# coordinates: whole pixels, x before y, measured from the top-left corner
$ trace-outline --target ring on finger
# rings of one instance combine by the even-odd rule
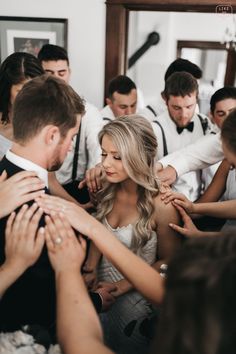
[[[64,205],[62,205],[61,210],[63,212],[65,212],[66,209]]]
[[[62,243],[62,237],[60,236],[58,236],[54,241],[55,244],[58,245]]]

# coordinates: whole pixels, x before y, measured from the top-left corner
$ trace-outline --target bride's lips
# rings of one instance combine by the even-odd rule
[[[113,176],[114,174],[114,173],[106,171],[105,172],[107,176]]]

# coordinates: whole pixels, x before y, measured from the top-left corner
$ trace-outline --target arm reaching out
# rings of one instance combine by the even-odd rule
[[[58,339],[64,353],[73,354],[91,354],[95,353],[102,354],[110,354],[112,353],[103,343],[102,329],[97,315],[86,288],[80,271],[85,255],[86,242],[81,237],[77,239],[71,227],[66,218],[53,214],[52,218],[46,217],[46,225],[45,234],[49,257],[56,274],[57,306],[57,329]],[[58,242],[58,235],[60,235],[60,242]]]
[[[190,217],[183,208],[173,202],[173,204],[179,212],[182,218],[184,224],[182,227],[178,225],[171,223],[169,225],[170,227],[179,233],[187,237],[193,237],[210,236],[214,236],[222,234],[219,232],[206,232],[198,230],[192,221],[192,220]]]
[[[216,202],[221,198],[225,191],[226,187],[227,178],[231,167],[229,163],[225,158],[221,163],[216,172],[211,182],[208,187],[200,197],[197,201],[197,203]]]
[[[165,167],[169,165],[174,168],[178,176],[180,176],[187,172],[194,171],[201,169],[222,160],[224,157],[222,149],[221,142],[220,133],[215,135],[211,134],[206,135],[199,139],[194,143],[187,146],[182,149],[168,155],[162,158],[159,162]]]
[[[163,170],[158,170],[157,175],[157,176],[163,184],[164,183],[165,183],[169,185],[173,184],[176,181],[177,177],[177,173],[174,167],[169,165],[168,166],[162,169]],[[161,165],[159,162],[159,166]]]
[[[55,212],[61,212],[66,216],[72,226],[73,227],[83,234],[88,236],[95,244],[98,248],[114,265],[134,287],[153,303],[159,304],[162,300],[164,291],[163,286],[163,280],[156,270],[151,267],[145,262],[134,254],[115,238],[109,230],[103,225],[81,208],[74,204],[52,196],[47,196],[37,199],[37,203],[48,213]]]

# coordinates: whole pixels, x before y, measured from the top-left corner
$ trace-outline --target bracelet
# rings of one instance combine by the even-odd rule
[[[163,264],[162,263],[160,267],[159,274],[164,278],[165,278],[167,273],[168,267],[168,265],[164,263]]]

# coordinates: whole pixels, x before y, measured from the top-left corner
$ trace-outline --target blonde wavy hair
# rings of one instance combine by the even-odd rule
[[[111,139],[117,150],[121,158],[125,170],[128,175],[138,186],[138,197],[137,208],[140,217],[134,226],[131,248],[136,251],[143,247],[151,237],[151,221],[154,210],[153,199],[159,192],[159,184],[154,170],[155,160],[157,153],[157,140],[151,125],[145,118],[135,115],[124,116],[116,119],[105,125],[99,134],[99,142],[102,146],[102,140],[105,135]],[[104,181],[102,190],[98,192],[98,211],[96,216],[98,220],[103,221],[112,209],[117,191],[119,188],[119,183],[111,183]]]

